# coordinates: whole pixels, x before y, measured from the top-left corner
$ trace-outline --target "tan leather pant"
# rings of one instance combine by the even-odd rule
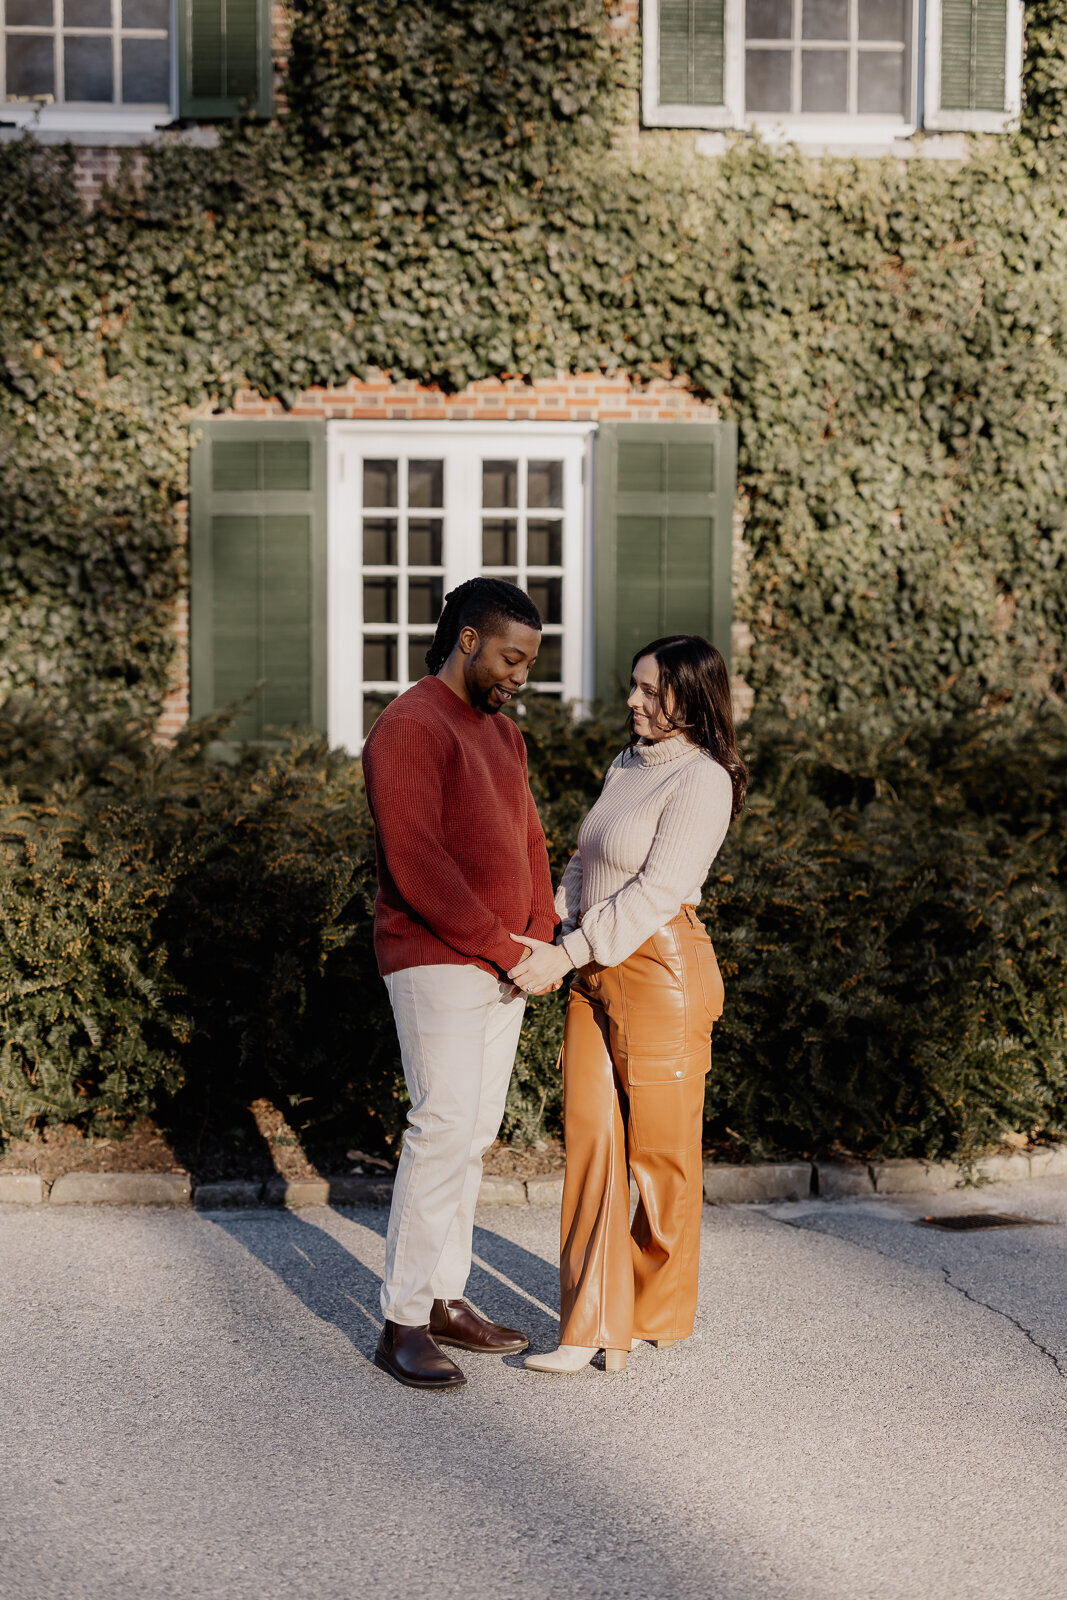
[[[627,1350],[632,1338],[677,1339],[692,1333],[697,1296],[702,1190],[702,1117],[713,1022],[722,1014],[723,986],[711,942],[693,907],[686,907],[617,968],[583,967],[571,989],[563,1047],[564,1125],[567,1160],[561,1224],[561,1343]],[[640,1200],[631,1227],[629,1221],[629,1171],[635,1180]]]

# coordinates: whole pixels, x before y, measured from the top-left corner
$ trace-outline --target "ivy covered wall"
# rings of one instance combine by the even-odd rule
[[[748,567],[736,603],[753,636],[745,674],[760,698],[821,717],[858,707],[875,724],[894,704],[926,711],[1062,694],[1067,616],[1067,354],[1067,119],[1067,0],[1038,0],[1027,8],[1026,105],[1019,135],[978,141],[968,163],[813,161],[741,138],[720,161],[694,156],[692,135],[643,134],[633,149],[615,136],[636,80],[638,42],[594,0],[296,0],[286,112],[277,124],[226,127],[215,151],[173,144],[151,150],[143,184],[122,184],[89,214],[76,201],[72,153],[21,142],[0,147],[0,327],[5,391],[0,426],[0,692],[34,690],[61,704],[154,718],[166,689],[184,577],[181,533],[190,413],[229,407],[243,385],[292,404],[304,390],[380,370],[453,389],[487,376],[611,370],[642,380],[679,377],[738,421]]]

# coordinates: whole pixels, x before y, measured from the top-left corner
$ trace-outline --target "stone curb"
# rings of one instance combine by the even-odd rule
[[[813,1171],[811,1163],[776,1163],[744,1164],[710,1163],[703,1167],[704,1199],[711,1204],[755,1203],[808,1198],[812,1191]]]
[[[49,1204],[189,1205],[193,1187],[188,1174],[132,1173],[75,1173],[62,1174],[53,1184],[49,1196]]]
[[[393,1178],[354,1175],[293,1180],[276,1177],[264,1183],[240,1180],[193,1185],[188,1174],[128,1173],[91,1174],[74,1172],[57,1178],[50,1189],[37,1174],[0,1174],[0,1204],[77,1204],[194,1205],[199,1209],[228,1209],[267,1206],[291,1208],[313,1205],[390,1205]],[[769,1203],[801,1199],[943,1193],[962,1185],[963,1171],[956,1163],[894,1159],[876,1163],[844,1162],[735,1164],[715,1162],[703,1166],[704,1199],[710,1204]],[[971,1173],[981,1182],[1012,1182],[1067,1174],[1067,1142],[1028,1153],[1014,1152],[990,1155],[975,1162]],[[552,1208],[562,1203],[563,1173],[548,1173],[522,1180],[489,1175],[483,1178],[478,1197],[479,1206]]]
[[[42,1203],[45,1197],[43,1180],[37,1174],[0,1175],[0,1203],[35,1204]]]

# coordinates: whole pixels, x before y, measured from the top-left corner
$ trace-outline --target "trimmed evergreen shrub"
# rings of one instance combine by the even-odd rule
[[[0,1129],[9,1136],[48,1121],[115,1127],[153,1108],[164,1122],[188,1128],[267,1095],[306,1140],[393,1149],[406,1109],[392,1021],[371,948],[374,843],[358,765],[307,734],[291,733],[272,748],[225,755],[222,718],[190,728],[173,752],[161,750],[136,726],[99,726],[93,734],[11,708],[0,719],[4,871],[0,928]],[[827,1153],[972,1157],[1008,1128],[1067,1133],[1067,908],[1061,816],[1067,784],[1067,716],[1052,707],[1028,721],[1002,714],[901,730],[881,740],[845,723],[820,732],[758,719],[743,732],[754,775],[750,803],[715,863],[702,909],[723,967],[727,996],[708,1084],[707,1133],[715,1148],[742,1156]],[[575,724],[563,708],[532,699],[523,731],[556,879],[623,736],[619,714]],[[503,1130],[521,1143],[560,1123],[559,1055],[565,993],[529,1005]]]

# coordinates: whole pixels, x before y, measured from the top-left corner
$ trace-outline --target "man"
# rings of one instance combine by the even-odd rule
[[[545,842],[528,781],[524,742],[514,722],[497,715],[523,687],[540,647],[541,617],[525,592],[502,580],[476,577],[449,593],[427,660],[429,674],[383,711],[363,746],[364,775],[376,829],[379,888],[375,908],[375,951],[394,1013],[411,1107],[390,1210],[382,1304],[385,1322],[374,1361],[402,1383],[416,1388],[451,1389],[466,1382],[461,1369],[439,1346],[502,1354],[527,1348],[526,1336],[486,1320],[462,1299],[471,1263],[473,1221],[484,1153],[499,1131],[526,999],[506,977],[521,952],[512,932],[550,942],[557,925]]]

